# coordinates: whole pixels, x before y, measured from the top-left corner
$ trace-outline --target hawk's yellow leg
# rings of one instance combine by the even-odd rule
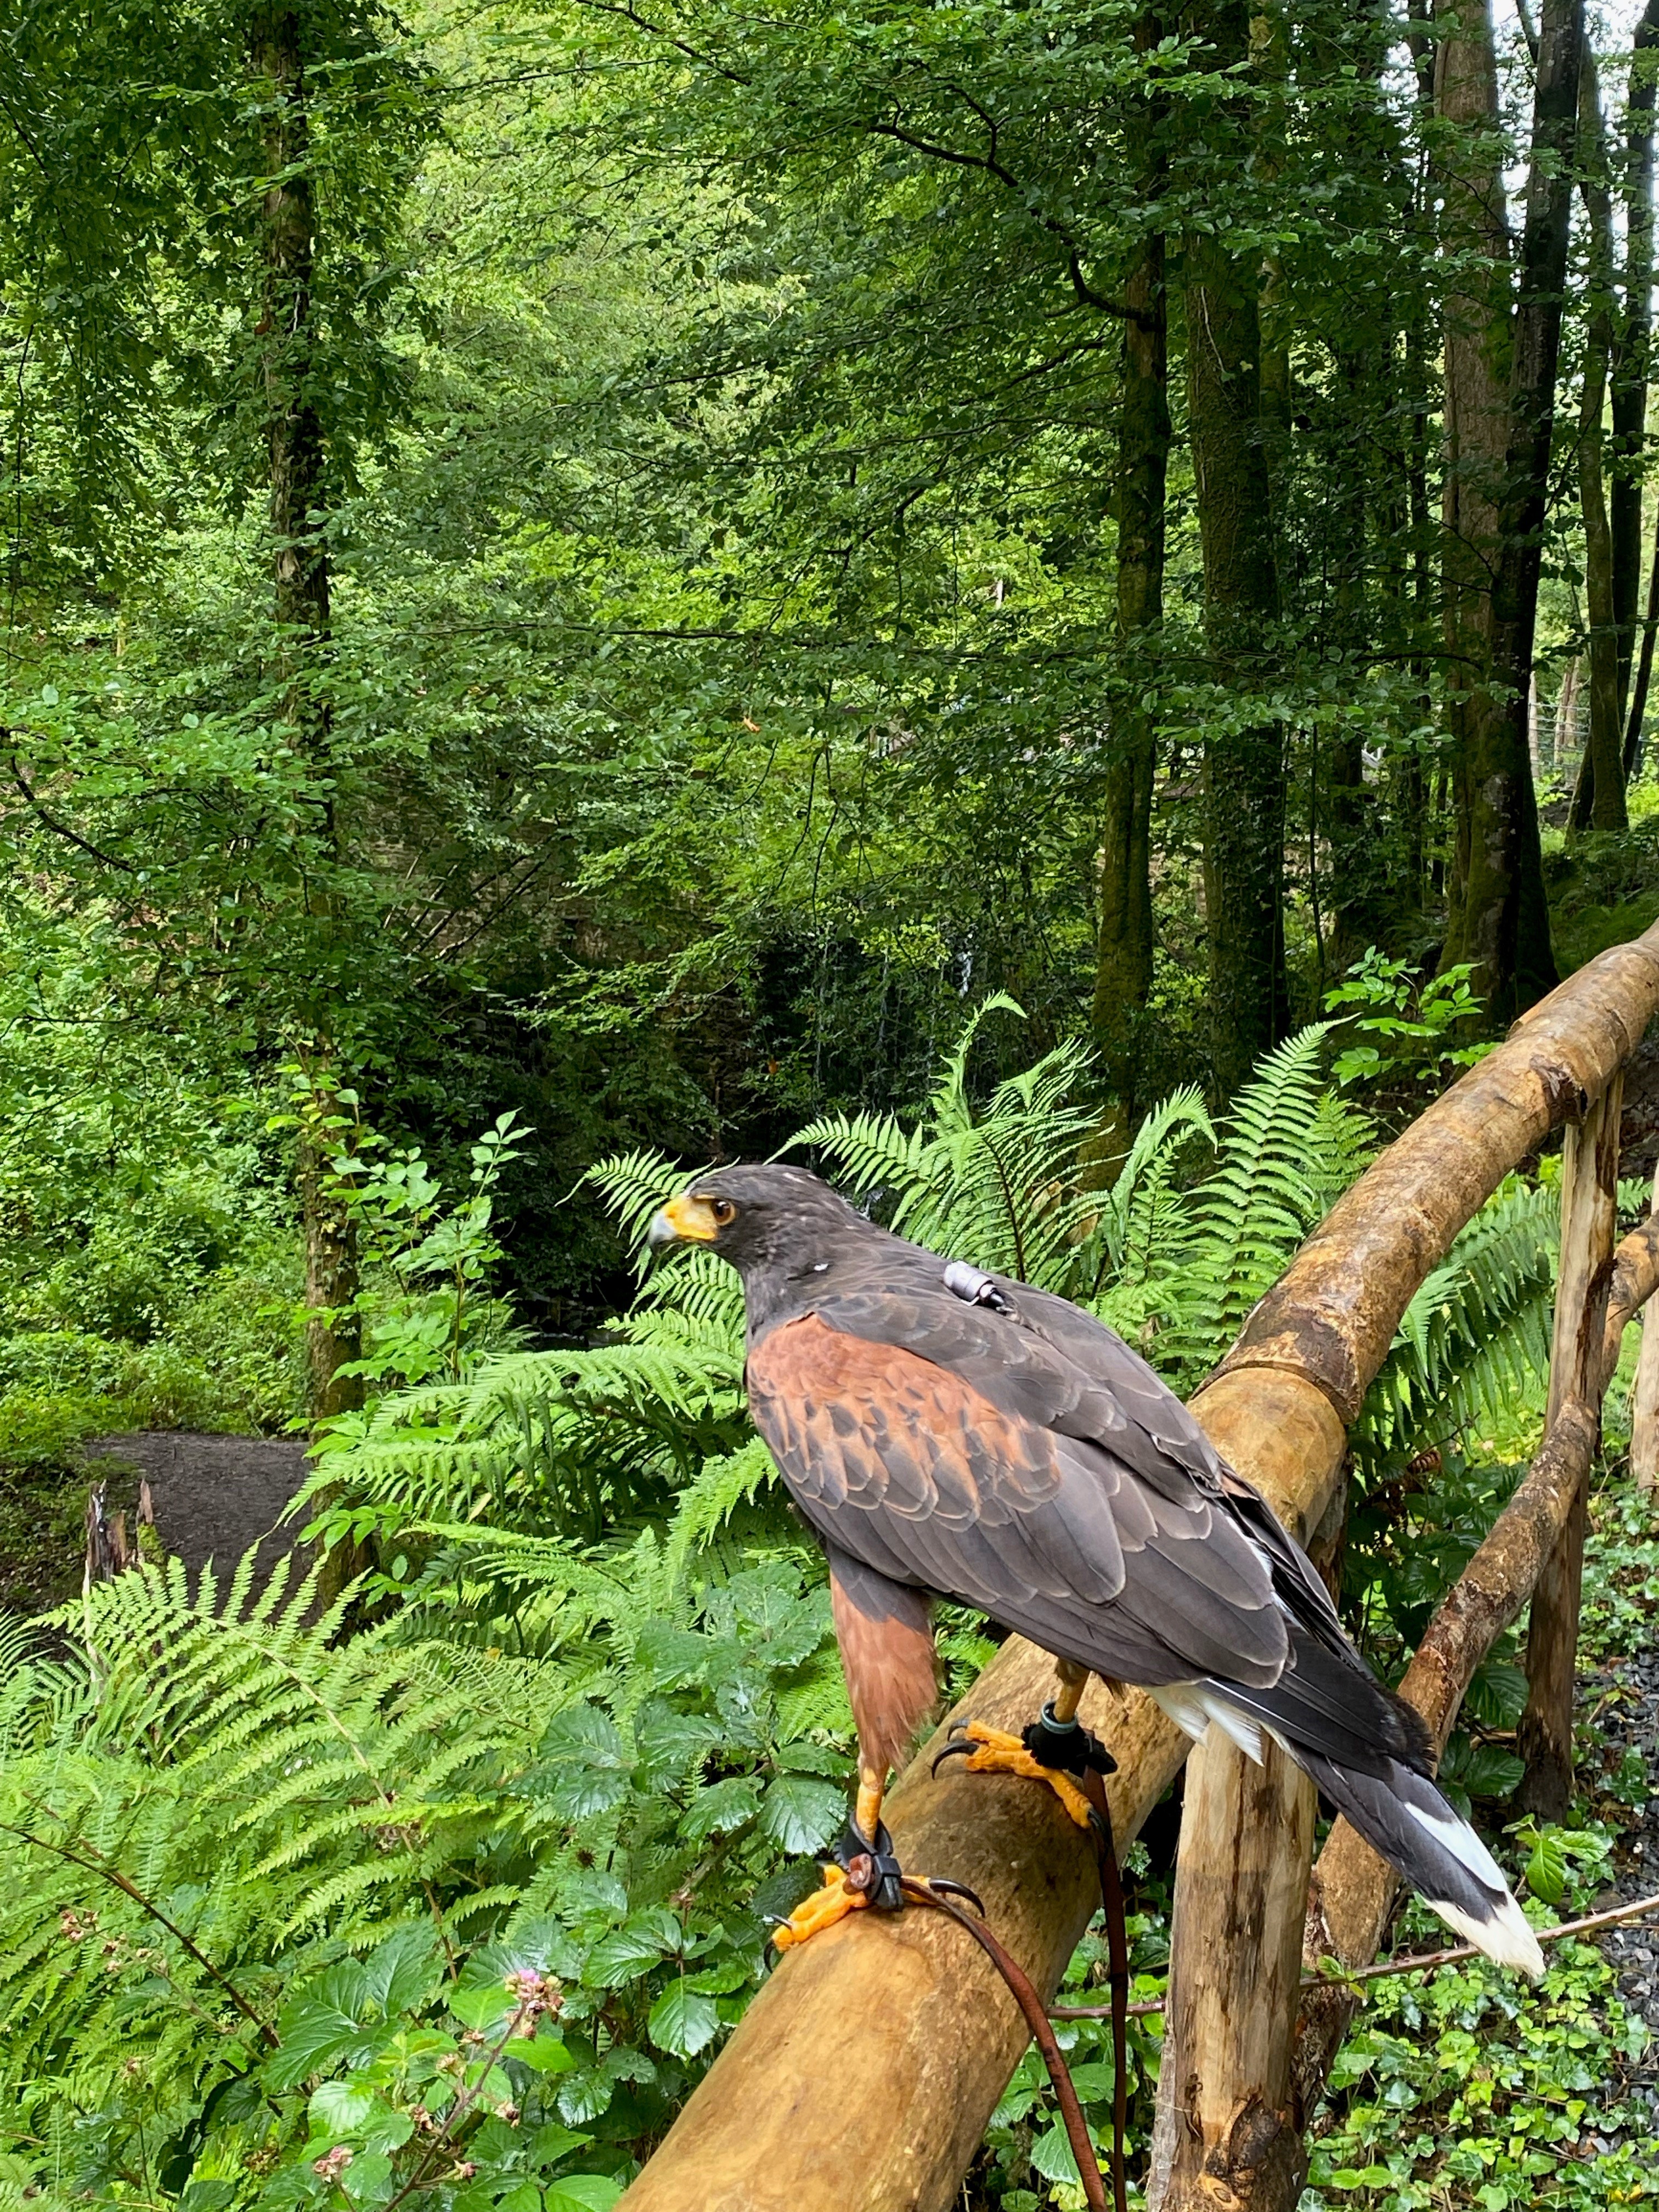
[[[847,1869],[833,1863],[824,1869],[823,1887],[810,1895],[772,1935],[775,1947],[781,1951],[801,1943],[869,1902],[868,1894],[849,1885]],[[856,1827],[864,1838],[875,1838],[879,1826],[884,1790],[884,1776],[861,1764],[856,1804]]]
[[[1044,1782],[1054,1790],[1065,1810],[1078,1826],[1087,1827],[1091,1812],[1086,1796],[1066,1773],[1041,1765],[1018,1737],[978,1722],[969,1722],[962,1734],[979,1747],[963,1762],[969,1772],[1000,1772]],[[1087,1679],[1087,1671],[1064,1661],[1056,1662],[1061,1685],[1052,1702],[1054,1720],[1062,1725],[1074,1719]]]

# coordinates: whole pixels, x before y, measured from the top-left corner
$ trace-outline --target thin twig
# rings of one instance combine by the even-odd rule
[[[105,853],[89,842],[73,830],[48,813],[25,777],[19,757],[14,752],[11,760],[12,780],[27,804],[45,827],[88,854],[103,866],[136,873],[135,864],[118,856]]]
[[[203,1970],[223,1989],[229,1999],[271,2048],[277,2047],[279,2039],[274,2028],[252,2007],[229,1979],[178,1925],[122,1872],[99,1856],[88,1858],[21,1827],[2,1823],[6,1831],[83,1870],[94,1873],[130,1897],[172,1933]]]
[[[481,2069],[476,2083],[458,2096],[434,2138],[403,2186],[386,2202],[382,2212],[392,2212],[420,2185],[443,2150],[453,2143],[454,2130],[477,2099],[514,2033],[526,2024],[527,2016],[533,2020],[533,2008],[527,2001],[521,2001],[510,2014],[499,2041],[479,2063]]]
[[[1426,1954],[1411,1954],[1357,1971],[1304,1975],[1301,1988],[1341,1987],[1465,1962],[1483,1955],[1476,1946],[1462,1945]],[[1659,1911],[1659,1893],[1644,1899],[1536,1932],[1540,1945],[1549,1943]],[[1110,2006],[1051,2007],[1049,2017],[1061,2021],[1110,2017]],[[1165,1999],[1137,2002],[1127,2008],[1133,2017],[1155,2016],[1165,2010]]]

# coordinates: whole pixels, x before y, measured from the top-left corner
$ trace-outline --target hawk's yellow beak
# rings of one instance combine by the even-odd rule
[[[684,1243],[713,1243],[716,1239],[719,1229],[710,1200],[684,1193],[672,1200],[653,1215],[647,1231],[647,1246],[651,1254],[659,1254]]]

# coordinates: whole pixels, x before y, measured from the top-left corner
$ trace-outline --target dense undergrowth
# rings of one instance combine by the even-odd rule
[[[301,1282],[281,1149],[266,1131],[259,1099],[204,1068],[189,1074],[146,1042],[88,1024],[78,1002],[46,1004],[15,978],[0,1044],[0,1605],[27,1611],[76,1586],[83,1487],[75,1480],[82,1441],[94,1435],[145,1428],[268,1432],[281,1430],[303,1407]]]
[[[695,1255],[653,1276],[605,1340],[585,1350],[523,1349],[480,1288],[501,1128],[476,1151],[472,1196],[449,1204],[405,1152],[349,1172],[400,1270],[380,1295],[379,1395],[328,1435],[313,1486],[329,1540],[365,1546],[363,1582],[319,1619],[309,1587],[188,1586],[178,1567],[120,1578],[58,1615],[53,1640],[9,1629],[0,1705],[0,2199],[372,2212],[416,2193],[443,2212],[605,2212],[764,1974],[766,1916],[795,1902],[842,1816],[852,1739],[818,1559],[784,1504],[741,1407],[741,1307],[732,1277]],[[909,1232],[1091,1301],[1183,1389],[1200,1375],[1376,1139],[1324,1072],[1329,1036],[1312,1030],[1280,1048],[1219,1124],[1186,1091],[1154,1111],[1109,1193],[1079,1180],[1086,1056],[1064,1047],[975,1104],[969,1030],[916,1127],[875,1116],[819,1120],[799,1143]],[[1642,2041],[1593,1949],[1559,1953],[1535,1998],[1483,1968],[1374,1993],[1319,2130],[1314,2184],[1324,2203],[1586,2202],[1578,2148],[1590,2126],[1626,2133],[1623,2172],[1638,2187],[1644,2159],[1617,2090]],[[1535,1425],[1552,1273],[1549,1164],[1498,1193],[1414,1303],[1358,1429],[1346,1602],[1376,1662],[1393,1672],[1510,1487]],[[1080,2202],[1046,2086],[1028,2060],[994,2115],[969,2194],[1006,2212]],[[1552,1905],[1596,1889],[1641,1778],[1589,1760],[1583,1826],[1497,1838]],[[1504,1647],[1479,1675],[1447,1765],[1452,1788],[1501,1831],[1522,1678]],[[1586,1609],[1593,1656],[1644,1636],[1659,1570],[1639,1526],[1602,1503],[1602,1571]],[[1137,1991],[1155,1995],[1167,1954],[1168,1851],[1135,1848]],[[667,1160],[635,1152],[595,1172],[627,1236],[678,1173]],[[483,1326],[472,1337],[410,1261],[431,1240],[470,1252]],[[1111,2058],[1104,2026],[1078,2022],[1066,2032],[1091,2124],[1109,2127]],[[941,1641],[955,1687],[989,1656],[987,1625],[947,1607]],[[1158,2048],[1155,2019],[1135,2032],[1134,2142],[1144,2151]],[[1091,1936],[1071,1966],[1074,1991],[1098,1985],[1099,1944]]]

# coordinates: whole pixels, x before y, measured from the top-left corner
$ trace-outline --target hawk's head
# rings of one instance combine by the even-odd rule
[[[709,1249],[732,1264],[747,1280],[756,1273],[777,1269],[791,1274],[808,1271],[824,1259],[849,1231],[868,1233],[866,1218],[820,1178],[803,1168],[774,1164],[755,1164],[710,1171],[653,1214],[647,1231],[647,1245],[656,1255],[685,1244]]]

